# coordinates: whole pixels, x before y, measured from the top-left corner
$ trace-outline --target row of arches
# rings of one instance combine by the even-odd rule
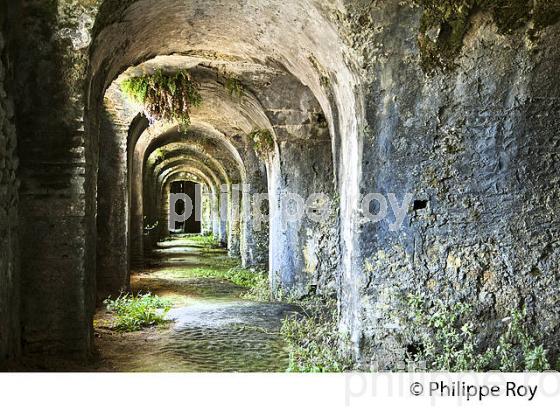
[[[532,320],[543,332],[559,334],[555,274],[558,270],[556,175],[558,83],[552,74],[558,65],[559,27],[555,19],[538,22],[542,15],[554,15],[554,5],[540,2],[527,8],[527,16],[506,31],[492,9],[474,7],[460,19],[458,42],[448,54],[449,17],[416,2],[343,0],[79,0],[35,1],[0,0],[0,30],[7,41],[0,41],[3,83],[11,84],[0,97],[5,116],[6,166],[0,183],[8,199],[0,224],[8,231],[1,283],[5,302],[1,304],[0,345],[22,345],[24,352],[91,352],[96,295],[112,294],[127,286],[131,267],[141,266],[152,241],[150,228],[163,217],[169,183],[194,179],[204,187],[210,205],[205,229],[212,232],[248,265],[267,265],[272,289],[284,288],[301,295],[310,292],[338,292],[341,331],[348,333],[358,358],[372,359],[383,348],[393,349],[391,316],[379,313],[405,310],[392,293],[426,292],[430,300],[473,301],[482,327],[522,305],[533,306]],[[188,70],[200,87],[203,103],[191,113],[192,124],[186,133],[173,123],[150,123],[142,108],[123,99],[118,83],[127,78],[161,71]],[[390,230],[390,221],[369,224],[360,203],[370,193],[412,195],[413,201],[399,233]],[[306,199],[318,191],[331,198],[332,216],[295,223],[284,215],[292,193]],[[270,216],[263,222],[246,212],[247,199],[264,193]],[[269,130],[272,142],[266,153],[257,148],[251,134],[256,130]],[[235,221],[235,186],[241,183],[239,227],[227,222]],[[231,92],[232,79],[242,87]],[[312,214],[322,204],[311,203]]]
[[[205,59],[174,55],[156,57],[126,70],[110,84],[104,95],[101,119],[92,117],[91,124],[99,124],[100,158],[98,196],[98,260],[103,262],[97,271],[97,290],[99,299],[127,288],[131,266],[140,266],[157,241],[168,235],[170,183],[186,179],[200,184],[209,207],[207,220],[201,222],[205,229],[227,248],[231,256],[239,256],[244,267],[260,266],[269,271],[272,288],[302,295],[314,291],[335,292],[334,280],[340,256],[338,222],[339,203],[329,202],[330,218],[320,221],[291,221],[285,211],[295,205],[291,203],[293,193],[305,199],[317,193],[335,199],[335,169],[333,159],[333,143],[325,113],[312,91],[285,69],[237,62],[217,65]],[[203,104],[191,111],[191,123],[186,130],[178,124],[162,122],[152,123],[142,114],[143,108],[128,100],[118,87],[124,79],[165,69],[170,71],[188,69],[200,90]],[[272,137],[272,146],[263,153],[254,139],[254,133],[265,129]],[[128,214],[114,219],[104,231],[112,208]],[[227,82],[234,77],[239,90],[235,93],[228,90]],[[103,201],[103,192],[121,196],[111,201]],[[106,157],[104,147],[112,147]],[[121,151],[121,155],[115,155],[113,147]]]
[[[97,18],[90,53],[87,129],[101,142],[112,134],[98,133],[96,114],[106,92],[120,76],[152,72],[157,69],[174,70],[188,68],[200,86],[203,104],[191,113],[192,126],[185,138],[174,130],[148,130],[141,134],[135,147],[131,181],[130,260],[141,261],[141,220],[153,211],[152,188],[145,189],[142,204],[139,198],[139,177],[157,179],[159,174],[185,171],[202,173],[199,177],[226,183],[229,208],[233,182],[247,187],[241,196],[243,214],[239,219],[239,228],[233,223],[220,226],[219,239],[228,244],[231,254],[239,253],[244,266],[267,265],[273,292],[280,289],[301,295],[311,292],[338,293],[345,284],[353,286],[362,269],[357,253],[354,218],[359,192],[360,124],[363,118],[359,80],[352,53],[319,1],[252,1],[233,7],[223,2],[165,0],[155,8],[146,1],[139,0],[126,7],[105,2]],[[321,221],[286,221],[284,210],[289,207],[290,194],[294,193],[306,199],[316,191],[332,197],[331,218]],[[269,217],[267,221],[255,221],[242,195],[264,194],[268,197]],[[260,158],[249,135],[255,129],[269,129],[274,139],[273,151]],[[146,167],[146,154],[176,143],[159,165]],[[235,78],[244,89],[241,97],[227,93],[227,78]],[[350,299],[342,321],[343,328],[353,323],[355,305]],[[197,137],[209,158],[195,153]],[[217,187],[207,186],[216,201]],[[210,139],[222,149],[210,148]],[[224,170],[212,165],[213,160],[221,164]],[[109,13],[121,16],[115,22]],[[232,214],[219,219],[232,220]],[[151,186],[144,178],[144,186]]]
[[[21,4],[22,28],[16,35],[23,49],[33,49],[35,43],[52,43],[54,47],[40,47],[37,53],[17,57],[22,70],[16,75],[23,95],[33,95],[33,105],[18,101],[19,130],[23,167],[21,196],[26,198],[21,210],[24,241],[35,240],[34,253],[26,250],[22,256],[23,286],[26,290],[22,304],[22,337],[27,350],[91,351],[93,336],[92,320],[96,300],[127,288],[132,266],[141,266],[153,240],[150,228],[161,217],[162,193],[180,174],[195,177],[205,188],[212,206],[212,231],[245,266],[266,265],[272,289],[286,288],[302,295],[310,291],[335,291],[335,277],[351,281],[351,264],[356,263],[352,214],[357,199],[360,163],[359,136],[362,124],[360,80],[352,52],[323,1],[310,0],[225,2],[220,0],[129,0],[77,1],[48,6],[38,3]],[[150,123],[140,108],[123,98],[119,84],[124,79],[161,70],[169,73],[187,69],[200,87],[203,104],[191,112],[191,125],[185,133],[174,123]],[[290,192],[305,198],[318,190],[335,198],[332,221],[295,223],[282,217]],[[263,210],[269,207],[269,218],[260,222],[251,217],[247,199],[265,195]],[[250,134],[256,130],[269,130],[273,141],[271,152],[259,153]],[[241,185],[238,219],[233,205],[235,185]],[[229,79],[235,79],[242,87],[242,95],[228,91]],[[65,254],[61,260],[52,256],[53,244]],[[36,219],[41,219],[39,239],[33,233]],[[219,216],[221,197],[226,198],[227,208]],[[45,60],[53,70],[41,75]],[[35,138],[37,128],[44,130],[45,138]],[[49,75],[53,81],[35,80]],[[45,196],[53,206],[44,207]]]

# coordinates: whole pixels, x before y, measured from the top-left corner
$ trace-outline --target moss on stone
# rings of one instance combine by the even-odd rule
[[[522,27],[529,21],[531,14],[531,5],[532,1],[524,0],[500,0],[488,1],[485,2],[492,8],[493,17],[499,32],[502,34],[510,34]]]
[[[225,84],[225,88],[230,95],[234,97],[241,98],[245,95],[245,90],[241,82],[236,78],[227,78]]]
[[[422,67],[427,72],[432,72],[438,68],[445,70],[452,68],[454,64],[454,60],[461,50],[464,36],[468,28],[469,20],[476,0],[420,0],[419,2],[423,7],[424,11],[420,23],[419,43],[422,61]]]
[[[541,30],[547,27],[555,24],[560,21],[560,0],[536,0],[533,11],[533,18],[535,30]]]
[[[263,158],[267,157],[269,153],[273,152],[274,148],[274,140],[272,134],[269,130],[265,129],[258,129],[252,131],[249,135],[250,139],[253,141],[254,147],[258,155]]]
[[[470,26],[472,16],[477,12],[487,12],[491,13],[500,34],[508,35],[523,27],[532,19],[534,23],[534,30],[538,31],[560,20],[560,0],[538,0],[534,2],[529,0],[413,0],[414,3],[423,7],[423,13],[420,23],[419,42],[421,57],[421,65],[425,72],[446,71],[455,68],[455,60],[462,48],[464,37]]]

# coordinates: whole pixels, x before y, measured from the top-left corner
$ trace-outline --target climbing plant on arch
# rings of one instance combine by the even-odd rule
[[[165,73],[161,70],[157,70],[153,75],[148,75],[128,78],[121,83],[121,90],[132,100],[144,105],[145,111],[152,120],[158,120],[177,121],[184,130],[190,125],[190,114],[191,108],[199,106],[202,102],[202,98],[199,92],[198,85],[191,77],[188,70],[181,70],[173,74]]]

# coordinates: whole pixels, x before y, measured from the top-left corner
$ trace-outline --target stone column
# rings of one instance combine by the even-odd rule
[[[0,364],[5,360],[11,359],[17,356],[20,350],[20,285],[18,233],[18,188],[19,184],[16,178],[16,173],[18,162],[16,155],[16,148],[17,140],[14,119],[14,104],[9,94],[11,90],[6,87],[12,82],[11,69],[7,64],[7,40],[3,33],[5,25],[4,19],[6,8],[4,2],[0,0],[0,45]]]
[[[21,243],[26,245],[21,249],[22,273],[22,335],[24,351],[83,356],[91,351],[93,336],[92,319],[95,306],[96,239],[95,234],[96,147],[97,137],[95,123],[92,129],[84,124],[85,82],[88,61],[89,27],[78,24],[78,20],[87,19],[89,11],[68,2],[57,2],[58,7],[52,7],[52,2],[24,2],[18,22],[16,66],[16,118],[20,144],[22,186],[21,190],[20,225]]]

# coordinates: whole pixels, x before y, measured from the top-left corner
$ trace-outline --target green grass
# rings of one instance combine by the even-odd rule
[[[219,267],[215,268],[197,268],[189,270],[187,273],[190,277],[213,278],[229,280],[231,282],[239,286],[247,288],[252,288],[259,284],[261,273],[238,267],[225,268]]]
[[[127,332],[136,331],[148,327],[161,324],[166,322],[165,315],[171,307],[171,303],[159,297],[148,293],[135,295],[127,294],[122,294],[113,300],[109,298],[104,301],[108,311],[115,315],[115,320],[111,328],[120,331]]]
[[[263,276],[266,277],[262,272],[259,272],[245,269],[238,267],[234,267],[226,272],[226,278],[237,285],[251,289],[255,288],[261,284]]]
[[[266,272],[257,272],[254,277],[253,282],[251,286],[247,292],[242,295],[243,298],[248,300],[264,302],[268,302],[272,301],[272,297],[268,275]]]
[[[210,248],[215,248],[220,247],[218,243],[214,238],[212,234],[208,234],[210,235],[200,235],[190,236],[188,237],[188,241],[193,243],[194,244],[202,246],[202,247],[212,249]]]

